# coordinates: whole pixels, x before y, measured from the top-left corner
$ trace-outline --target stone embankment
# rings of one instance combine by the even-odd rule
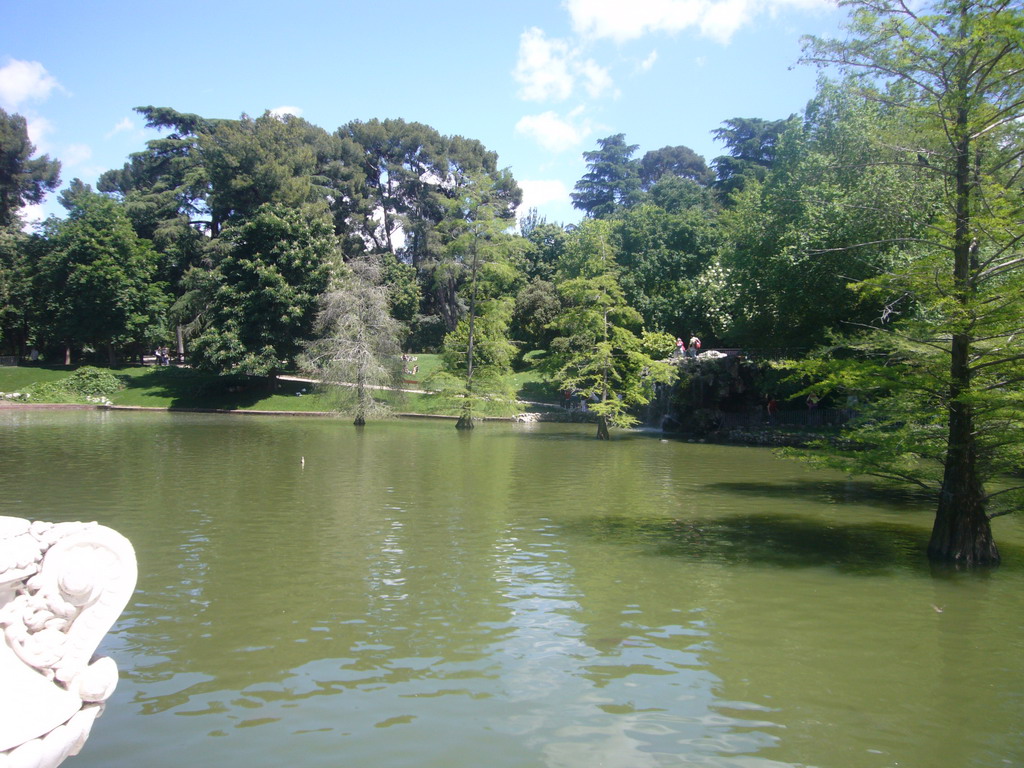
[[[94,404],[64,403],[34,403],[22,401],[13,401],[0,399],[0,409],[37,410],[95,410],[105,406]]]
[[[732,428],[715,436],[723,442],[776,447],[804,447],[813,442],[824,438],[825,436],[811,433],[800,433],[782,432],[771,429],[752,429]]]
[[[518,414],[513,420],[522,423],[551,422],[556,423],[591,423],[595,421],[595,417],[593,413],[580,410],[563,410],[565,409],[540,412],[527,412]]]

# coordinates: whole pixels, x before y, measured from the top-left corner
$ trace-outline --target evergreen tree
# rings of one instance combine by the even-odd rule
[[[900,113],[905,129],[903,164],[927,169],[943,182],[943,209],[914,248],[914,258],[903,268],[865,283],[862,290],[882,293],[892,301],[882,320],[862,342],[875,351],[872,357],[848,365],[826,360],[820,367],[829,373],[828,383],[853,389],[872,386],[871,415],[885,430],[866,425],[864,457],[849,457],[854,469],[908,478],[937,490],[937,510],[928,552],[931,559],[971,566],[999,561],[989,520],[1014,505],[990,510],[992,499],[1020,500],[1022,488],[986,486],[1009,470],[1019,475],[1024,467],[1022,423],[1019,419],[1024,362],[1018,343],[1024,312],[1024,259],[1020,248],[1024,210],[1020,182],[1024,110],[1024,10],[1010,0],[939,0],[920,10],[899,0],[849,0],[843,4],[853,10],[848,41],[810,40],[808,59],[861,73],[864,90]],[[930,466],[939,467],[934,487],[927,481]]]
[[[713,131],[715,138],[724,143],[728,151],[727,155],[719,156],[712,161],[716,176],[715,186],[724,200],[728,201],[731,194],[742,189],[749,181],[763,181],[769,169],[773,166],[780,137],[795,121],[795,115],[787,119],[770,121],[759,118],[735,118],[724,121],[724,127]]]
[[[583,153],[589,171],[575,184],[575,191],[570,194],[573,206],[582,211],[590,218],[605,218],[615,213],[617,209],[634,203],[641,186],[638,161],[631,159],[639,145],[626,145],[624,134],[617,134],[598,140],[598,150]]]
[[[338,259],[337,244],[326,208],[315,206],[294,208],[265,204],[251,217],[225,227],[211,270],[195,267],[185,276],[199,318],[191,354],[197,367],[220,372],[234,372],[273,377],[291,365],[304,344],[312,338],[319,297],[325,292]]]
[[[316,338],[307,344],[301,362],[303,369],[324,384],[333,385],[333,391],[339,402],[339,409],[351,413],[357,426],[363,426],[367,418],[388,413],[389,408],[373,395],[380,390],[396,391],[400,385],[402,372],[400,341],[405,329],[390,315],[388,290],[382,283],[382,270],[374,257],[367,257],[349,261],[345,275],[321,297],[321,308],[316,321]]]
[[[641,159],[639,165],[639,174],[642,187],[645,191],[649,189],[665,176],[689,180],[706,187],[714,180],[714,175],[709,169],[704,158],[688,147],[681,145],[679,146],[667,146],[657,150],[648,151]]]
[[[626,427],[637,423],[629,409],[648,403],[656,384],[672,381],[675,373],[673,366],[651,359],[638,335],[641,323],[640,315],[627,304],[617,278],[617,267],[611,241],[611,223],[607,221],[587,221],[574,232],[560,275],[563,279],[558,285],[564,307],[552,324],[558,333],[543,364],[547,374],[561,389],[576,391],[598,418],[597,438],[606,440],[610,438],[609,425]]]
[[[510,370],[512,348],[507,336],[512,303],[510,299],[493,298],[488,302],[489,322],[487,326],[488,364],[485,377],[478,371],[477,336],[478,310],[487,298],[483,283],[489,270],[492,278],[511,271],[505,253],[512,238],[505,232],[509,223],[503,216],[503,202],[500,188],[483,177],[471,180],[449,204],[450,211],[442,230],[448,242],[443,259],[435,269],[435,274],[443,275],[452,293],[458,274],[464,275],[466,316],[445,339],[447,373],[464,373],[464,388],[460,418],[456,426],[462,429],[472,428],[474,406],[481,392],[479,384],[485,381],[492,385],[482,396],[491,399],[507,399],[507,386],[495,387]]]
[[[18,114],[9,114],[0,108],[0,229],[16,225],[19,210],[28,204],[40,203],[47,192],[53,192],[59,185],[60,162],[47,156],[33,157],[37,148],[29,141],[26,119]]]

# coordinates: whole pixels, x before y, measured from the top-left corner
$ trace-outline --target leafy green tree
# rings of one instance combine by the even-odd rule
[[[322,206],[287,207],[265,203],[252,216],[226,226],[211,269],[193,268],[186,277],[186,283],[192,290],[198,318],[191,353],[197,367],[209,370],[273,377],[291,365],[304,344],[312,339],[319,298],[326,290],[339,256],[328,211]]]
[[[695,208],[700,209],[708,220],[715,219],[716,207],[712,189],[690,179],[672,175],[662,175],[648,190],[648,201],[670,213],[677,213]]]
[[[95,193],[90,184],[83,183],[82,179],[75,177],[68,185],[58,196],[58,201],[66,210],[71,211],[76,207],[76,200],[81,196]]]
[[[708,299],[698,278],[712,263],[718,244],[710,218],[704,209],[694,207],[674,214],[651,204],[643,204],[625,211],[615,223],[617,239],[617,261],[621,268],[619,280],[627,302],[640,313],[645,327],[652,330],[667,331],[676,336],[695,333],[710,338],[712,329],[705,319],[708,314]]]
[[[167,108],[149,106],[135,108],[146,120],[147,127],[170,131],[167,135],[148,141],[145,150],[133,154],[122,168],[104,172],[97,183],[99,191],[114,195],[123,201],[137,232],[142,236],[157,242],[161,228],[171,227],[172,233],[199,229],[213,239],[218,235],[223,222],[216,218],[206,202],[209,189],[209,177],[202,159],[200,137],[214,131],[218,121],[205,119],[195,114],[183,113]]]
[[[332,156],[334,141],[326,131],[292,115],[277,116],[268,112],[255,119],[244,114],[239,120],[223,120],[210,124],[213,129],[199,132],[199,148],[209,186],[206,203],[215,221],[222,222],[251,217],[264,203],[292,207],[323,200],[330,192],[329,179],[321,172]]]
[[[639,175],[642,189],[648,190],[665,176],[691,180],[701,186],[709,186],[714,180],[714,174],[708,167],[704,158],[688,147],[680,145],[678,146],[667,146],[657,150],[648,151],[641,159],[639,165]]]
[[[727,202],[730,195],[741,189],[751,180],[763,181],[774,162],[777,147],[780,137],[795,121],[795,115],[787,119],[770,121],[759,118],[734,118],[723,122],[724,127],[713,131],[714,137],[726,145],[729,154],[715,158],[712,162],[716,175],[715,187]]]
[[[387,287],[391,314],[406,327],[411,326],[416,319],[422,296],[422,291],[417,278],[416,270],[412,266],[399,261],[391,254],[382,254],[380,259],[382,279]]]
[[[521,192],[510,174],[497,168],[497,155],[475,140],[444,136],[431,126],[399,119],[375,120],[353,121],[340,128],[336,136],[351,142],[356,147],[365,187],[361,205],[349,212],[349,222],[376,253],[389,252],[418,267],[426,260],[437,257],[444,243],[435,230],[451,210],[448,204],[473,179],[487,178],[496,198],[502,201],[500,217],[511,220],[521,199]]]
[[[355,426],[363,426],[367,418],[388,413],[390,408],[373,395],[381,390],[397,391],[401,383],[402,368],[400,343],[405,329],[391,316],[388,290],[382,283],[382,271],[376,259],[367,257],[350,261],[347,272],[321,299],[321,308],[316,321],[316,337],[307,344],[301,360],[302,368],[322,383],[332,385],[341,409],[353,414]]]
[[[46,193],[56,190],[59,184],[60,162],[47,156],[33,157],[37,148],[29,141],[26,119],[18,114],[9,114],[0,108],[0,229],[16,225],[18,211],[28,204],[41,203]]]
[[[0,349],[6,354],[24,355],[32,332],[29,324],[31,296],[31,277],[28,266],[32,262],[28,252],[29,236],[15,227],[0,227]]]
[[[466,272],[458,261],[450,259],[450,241],[459,235],[461,214],[459,202],[466,190],[478,184],[487,190],[495,217],[511,224],[522,194],[510,171],[497,168],[497,154],[486,149],[480,142],[457,136],[444,136],[430,126],[398,120],[353,121],[339,129],[336,136],[355,147],[363,184],[359,205],[348,205],[346,196],[339,196],[345,209],[346,224],[370,252],[384,254],[415,269],[420,290],[421,306],[411,325],[413,342],[421,348],[437,346],[445,333],[453,331],[466,309],[460,293]],[[338,201],[331,204],[338,211]]]
[[[477,391],[474,379],[476,373],[478,305],[488,298],[487,283],[499,283],[494,293],[501,295],[508,293],[499,286],[503,280],[515,280],[516,274],[508,265],[507,251],[513,240],[506,232],[510,222],[503,215],[503,201],[500,187],[483,178],[471,180],[449,204],[450,212],[441,231],[447,241],[444,258],[435,269],[435,274],[441,275],[453,293],[457,275],[463,274],[467,305],[463,337],[457,323],[444,342],[447,372],[465,371],[465,394],[462,411],[457,428],[473,428],[473,408]],[[489,302],[488,351],[490,370],[488,381],[494,381],[510,371],[512,348],[507,335],[512,303],[511,299],[501,300],[495,297]],[[497,393],[487,393],[492,399]],[[464,337],[465,347],[460,343]]]
[[[1024,11],[1009,0],[937,0],[922,10],[898,0],[849,0],[842,4],[852,9],[848,40],[809,40],[807,59],[859,73],[866,93],[898,110],[905,127],[902,163],[926,169],[942,181],[944,205],[904,268],[865,283],[863,290],[885,293],[891,300],[887,317],[861,340],[878,355],[846,365],[827,360],[820,368],[828,384],[873,391],[870,413],[885,430],[865,426],[862,434],[882,441],[849,461],[854,469],[910,479],[935,489],[937,510],[928,551],[930,558],[969,566],[999,561],[989,518],[1018,506],[1022,489],[1004,481],[1008,470],[1019,476],[1024,466],[1022,425],[1019,418],[1024,365],[1018,342],[1024,310],[1024,260],[1020,249],[1024,211],[1020,181],[1024,110]],[[940,468],[934,484],[928,481],[929,468]],[[1009,503],[1000,509],[989,509],[994,499]]]
[[[338,163],[342,154],[337,141],[326,131],[292,115],[278,116],[267,112],[255,119],[243,114],[238,120],[209,119],[163,107],[137,107],[149,127],[170,131],[167,135],[149,141],[145,150],[134,154],[121,169],[108,171],[100,177],[99,189],[123,198],[139,232],[155,240],[159,227],[184,219],[185,225],[202,231],[215,240],[229,220],[249,217],[264,203],[297,206],[323,199],[334,191],[330,185],[341,177],[332,165]]]
[[[574,233],[560,275],[563,279],[558,286],[564,308],[552,324],[558,333],[544,362],[545,371],[562,389],[576,391],[598,417],[597,439],[609,439],[609,425],[625,427],[635,424],[637,420],[630,410],[649,401],[655,384],[671,382],[675,372],[673,366],[653,360],[646,352],[638,333],[641,323],[640,315],[628,305],[616,277],[617,268],[611,240],[611,222],[587,220]]]
[[[510,339],[509,330],[513,300],[506,297],[485,299],[479,302],[473,314],[461,320],[455,330],[445,336],[441,357],[443,365],[425,382],[428,388],[440,394],[461,415],[455,426],[460,429],[472,429],[477,412],[485,406],[492,415],[510,415],[518,409],[518,402],[510,374],[516,348]],[[472,347],[473,352],[471,362],[467,351]]]
[[[865,99],[848,85],[825,84],[806,108],[802,124],[793,122],[777,142],[773,164],[762,181],[750,180],[732,196],[732,205],[718,217],[724,243],[720,264],[725,268],[728,288],[722,298],[731,319],[728,340],[738,346],[808,348],[825,340],[834,332],[869,323],[883,311],[883,303],[867,294],[850,291],[851,284],[892,270],[907,259],[914,241],[926,235],[941,191],[933,174],[915,163],[905,163],[899,150],[898,123],[891,107]]]
[[[537,277],[533,279],[516,294],[512,320],[510,328],[513,339],[523,345],[526,350],[547,350],[555,336],[552,324],[562,309],[562,305],[558,290],[554,283]]]
[[[36,245],[41,254],[32,269],[34,321],[41,337],[65,345],[65,364],[71,364],[71,350],[89,345],[106,347],[111,365],[115,364],[115,351],[119,346],[147,344],[160,337],[163,329],[163,315],[168,303],[164,285],[155,280],[158,256],[149,242],[137,236],[122,205],[103,195],[84,191],[74,197],[67,220],[48,220]]]
[[[567,234],[564,227],[547,221],[545,217],[540,216],[536,209],[532,209],[520,221],[520,233],[525,245],[522,251],[517,267],[527,279],[539,278],[545,280],[550,279],[564,251]]]
[[[613,215],[619,208],[635,203],[641,185],[639,163],[632,158],[639,145],[626,145],[624,134],[616,134],[598,140],[598,149],[582,154],[589,169],[576,184],[570,196],[573,206],[582,211],[590,218],[603,218]]]
[[[482,367],[501,375],[510,375],[517,350],[510,336],[510,327],[515,300],[510,297],[495,297],[478,301],[472,324],[473,328],[472,343],[474,377]],[[442,360],[445,369],[467,377],[469,366],[468,351],[470,347],[470,316],[461,319],[455,330],[445,336],[442,352]]]
[[[187,282],[183,276],[192,269],[209,267],[223,252],[219,240],[226,227],[239,225],[268,204],[298,208],[320,201],[357,199],[358,174],[339,139],[295,116],[266,114],[254,119],[244,115],[239,120],[214,120],[161,107],[137,107],[149,126],[169,133],[148,142],[145,150],[134,154],[123,168],[106,172],[99,181],[99,189],[121,197],[139,234],[151,239],[162,256],[160,276],[170,284],[177,298],[172,316],[182,326],[195,326],[205,306],[195,288],[200,281],[194,271]]]

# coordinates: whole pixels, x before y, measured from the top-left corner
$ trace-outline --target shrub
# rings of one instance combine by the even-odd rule
[[[66,378],[35,385],[30,389],[33,400],[45,402],[76,402],[84,400],[90,402],[108,398],[125,386],[123,378],[107,370],[87,366],[79,369]]]

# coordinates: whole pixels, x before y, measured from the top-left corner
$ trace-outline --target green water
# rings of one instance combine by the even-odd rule
[[[763,449],[688,444],[620,433],[610,445],[593,440],[593,427],[486,424],[460,435],[449,422],[395,421],[357,431],[345,421],[171,414],[0,411],[0,513],[51,520],[97,520],[129,536],[137,551],[141,574],[135,598],[102,647],[123,670],[120,684],[81,755],[67,764],[76,768],[212,766],[475,767],[821,766],[857,768],[900,766],[1012,766],[1024,764],[1024,521],[1005,517],[994,523],[1006,564],[982,575],[932,573],[922,554],[930,524],[929,510],[909,499],[773,457]]]

